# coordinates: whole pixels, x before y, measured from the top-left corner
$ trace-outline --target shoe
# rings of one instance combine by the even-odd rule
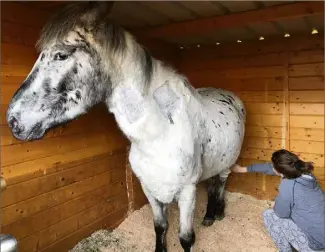
[[[292,252],[299,252],[299,251],[295,249],[292,245],[290,245],[291,247]]]

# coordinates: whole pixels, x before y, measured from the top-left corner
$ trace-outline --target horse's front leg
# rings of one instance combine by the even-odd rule
[[[180,214],[180,220],[179,237],[181,245],[184,250],[184,252],[190,252],[195,242],[195,233],[193,227],[193,222],[195,206],[196,198],[196,186],[194,185],[189,185],[184,187],[179,196],[178,202]]]
[[[149,192],[143,187],[143,190],[147,198],[152,209],[153,215],[155,232],[156,236],[156,243],[155,252],[167,252],[166,237],[166,235],[168,227],[168,222],[167,205],[160,202],[155,198],[151,196]]]

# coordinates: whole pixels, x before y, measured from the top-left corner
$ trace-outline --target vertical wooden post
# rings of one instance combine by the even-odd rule
[[[131,168],[128,157],[128,152],[129,154],[130,147],[128,146],[126,150],[127,155],[126,156],[126,181],[128,200],[128,214],[132,213],[134,210],[134,189],[133,182],[134,184],[133,177],[133,176]]]
[[[290,148],[290,113],[289,94],[289,60],[290,50],[289,46],[287,46],[286,51],[286,72],[284,86],[284,108],[283,123],[285,127],[285,137],[283,145],[281,147],[289,150]]]

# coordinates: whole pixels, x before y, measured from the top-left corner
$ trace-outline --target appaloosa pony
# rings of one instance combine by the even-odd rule
[[[80,116],[96,104],[104,102],[115,117],[118,125],[131,142],[129,158],[132,169],[140,181],[144,192],[152,208],[156,235],[156,252],[167,251],[165,236],[168,228],[167,213],[167,205],[173,201],[178,202],[180,217],[179,238],[184,251],[191,251],[195,241],[195,234],[193,228],[193,219],[196,195],[196,185],[201,181],[208,180],[208,201],[206,214],[202,225],[211,225],[215,219],[222,219],[225,207],[224,194],[224,186],[229,173],[229,169],[236,161],[240,152],[244,135],[245,109],[240,99],[230,92],[213,88],[194,89],[189,83],[186,78],[161,62],[155,59],[127,32],[107,19],[107,3],[82,2],[70,5],[64,8],[45,25],[37,45],[40,52],[39,56],[27,78],[13,96],[7,111],[7,122],[15,138],[22,140],[33,140],[42,138],[47,130]]]

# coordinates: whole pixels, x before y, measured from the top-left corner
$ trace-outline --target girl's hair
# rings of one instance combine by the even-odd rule
[[[272,154],[272,159],[271,159],[275,170],[284,175],[285,178],[292,179],[299,177],[303,174],[310,174],[311,172],[314,168],[311,162],[305,162],[299,159],[298,156],[284,149],[282,149],[277,151]]]

